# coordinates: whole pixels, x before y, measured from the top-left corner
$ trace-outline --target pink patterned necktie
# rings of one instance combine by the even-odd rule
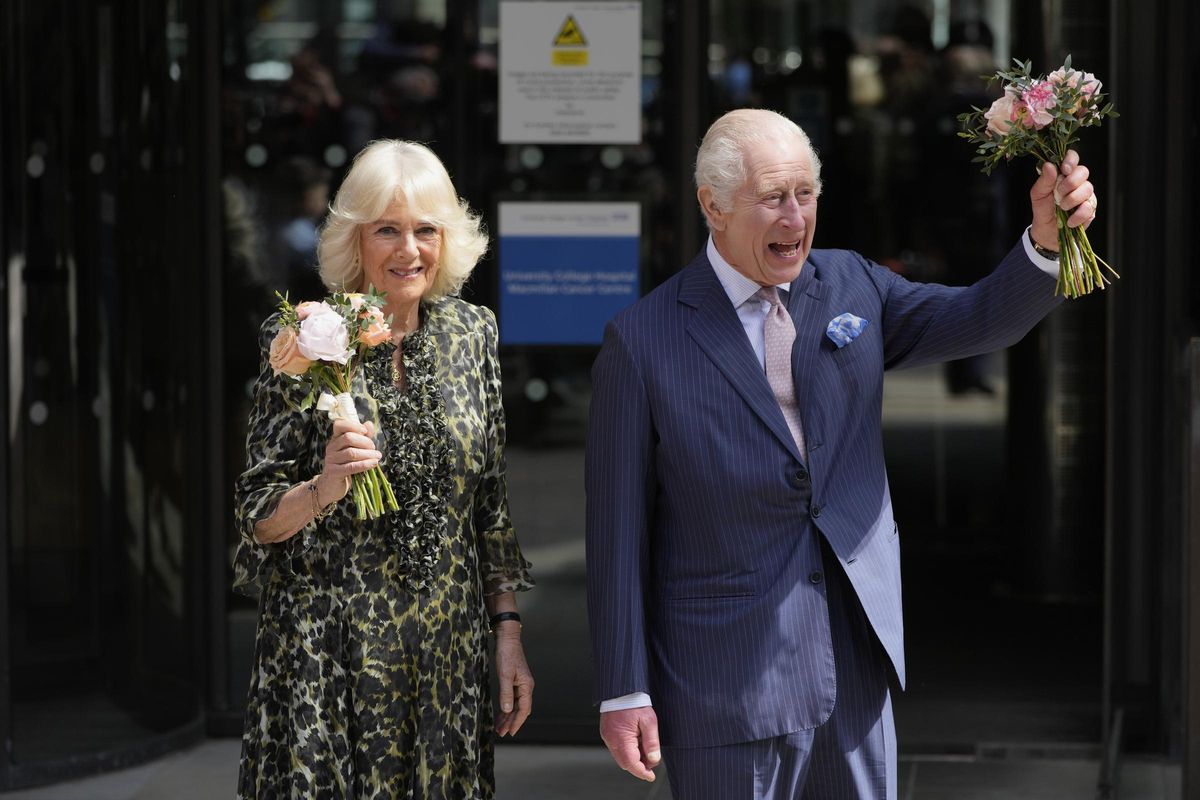
[[[807,456],[802,432],[797,399],[792,374],[791,355],[796,334],[794,325],[785,307],[781,304],[777,288],[773,286],[761,287],[754,297],[771,304],[764,323],[765,368],[767,379],[795,441],[802,459],[807,460]]]

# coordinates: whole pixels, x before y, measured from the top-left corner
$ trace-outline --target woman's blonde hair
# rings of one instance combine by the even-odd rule
[[[328,289],[352,291],[363,290],[359,227],[380,218],[393,201],[406,203],[412,216],[436,225],[442,236],[439,269],[424,298],[431,299],[457,294],[487,249],[488,239],[480,218],[457,194],[445,167],[433,152],[422,144],[398,140],[379,140],[370,143],[356,156],[330,207],[330,213],[322,227],[318,249],[320,276]]]

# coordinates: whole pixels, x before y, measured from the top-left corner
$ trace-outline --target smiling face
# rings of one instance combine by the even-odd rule
[[[742,274],[761,285],[779,285],[791,282],[798,276],[811,248],[816,225],[817,185],[808,149],[798,137],[781,132],[778,137],[750,144],[743,152],[747,178],[733,194],[727,208],[717,207],[711,187],[701,186],[698,195],[709,222],[715,246],[725,260]]]
[[[359,230],[363,277],[362,292],[372,285],[379,291],[387,293],[385,314],[392,314],[397,324],[402,326],[410,317],[414,322],[419,302],[433,284],[439,267],[442,235],[440,229],[431,221],[411,216],[407,204],[402,200],[394,200],[377,220],[361,225]]]

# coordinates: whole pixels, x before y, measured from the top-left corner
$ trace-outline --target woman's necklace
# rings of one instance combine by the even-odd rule
[[[399,389],[404,389],[403,343],[405,338],[411,331],[409,330],[400,330],[396,327],[393,327],[393,332],[399,336],[394,341],[396,349],[392,362],[392,380],[395,387]],[[397,315],[393,314],[392,319],[399,319]]]

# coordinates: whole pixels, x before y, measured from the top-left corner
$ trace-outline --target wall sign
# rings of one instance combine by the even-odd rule
[[[500,202],[499,207],[499,319],[502,344],[581,345],[601,343],[605,324],[613,315],[639,297],[639,259],[640,205],[634,202]]]
[[[638,143],[641,139],[640,81],[641,69],[641,2],[557,2],[505,0],[500,3],[500,143]]]

